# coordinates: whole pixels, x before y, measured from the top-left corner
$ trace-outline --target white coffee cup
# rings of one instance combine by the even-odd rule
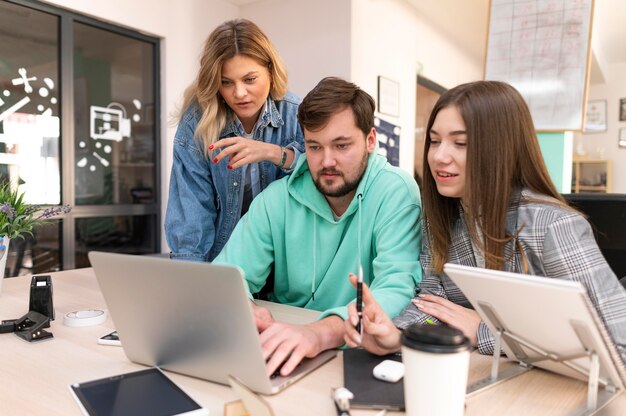
[[[415,325],[404,329],[402,336],[402,359],[405,366],[404,389],[406,415],[411,416],[450,416],[463,415],[469,364],[470,342],[459,330],[443,325]]]

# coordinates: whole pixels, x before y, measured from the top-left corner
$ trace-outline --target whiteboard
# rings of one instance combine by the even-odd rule
[[[591,24],[592,20],[593,0],[491,0],[485,69],[485,79],[504,81],[514,86],[527,101],[537,131],[561,131],[582,130],[584,118],[586,92],[589,69]]]

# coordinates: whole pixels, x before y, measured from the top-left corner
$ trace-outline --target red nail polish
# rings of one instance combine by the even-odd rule
[[[230,165],[227,165],[227,168],[231,170],[234,168]]]
[[[213,160],[214,163],[217,163],[218,161],[217,157],[216,159],[215,157]]]
[[[215,145],[210,145],[208,149],[211,150],[213,150],[214,146]]]

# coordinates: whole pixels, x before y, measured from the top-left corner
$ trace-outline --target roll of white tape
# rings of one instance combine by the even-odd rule
[[[94,309],[87,310],[82,310],[70,312],[65,315],[63,321],[66,326],[75,327],[80,327],[96,325],[101,324],[106,320],[106,311],[102,310]]]

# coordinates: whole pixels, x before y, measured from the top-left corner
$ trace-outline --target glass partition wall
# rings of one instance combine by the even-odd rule
[[[69,204],[73,210],[62,220],[36,229],[33,236],[11,241],[5,276],[53,271],[88,266],[87,252],[91,250],[112,251],[138,254],[160,252],[158,233],[160,221],[159,168],[158,39],[36,2],[0,0],[0,180],[13,182],[24,192],[28,203],[49,206]]]

